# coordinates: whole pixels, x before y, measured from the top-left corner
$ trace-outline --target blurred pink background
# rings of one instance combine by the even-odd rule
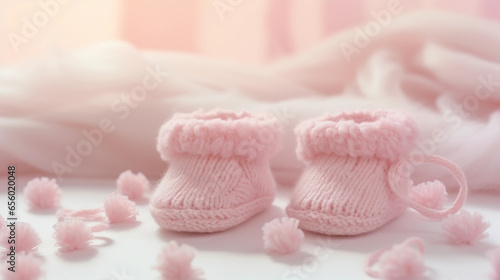
[[[308,48],[332,33],[373,19],[373,14],[395,3],[401,5],[404,13],[422,9],[443,9],[490,18],[500,19],[500,0],[421,0],[315,0],[311,1],[295,0],[147,0],[136,1],[130,0],[109,0],[99,1],[77,0],[0,0],[0,16],[2,32],[0,44],[0,65],[7,65],[38,55],[71,49],[106,40],[125,40],[142,49],[158,49],[191,52],[220,59],[225,59],[253,64],[259,64],[287,54]],[[28,36],[23,35],[23,30]]]

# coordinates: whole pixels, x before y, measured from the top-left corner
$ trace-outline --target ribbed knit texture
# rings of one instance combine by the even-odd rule
[[[227,229],[241,223],[270,205],[275,197],[275,183],[270,170],[268,159],[277,148],[280,142],[281,129],[276,118],[266,115],[256,115],[248,113],[236,113],[215,110],[207,113],[197,112],[190,114],[178,114],[162,127],[158,141],[158,148],[163,158],[169,162],[169,168],[157,188],[151,200],[150,211],[156,222],[165,229],[190,232],[213,232]]]
[[[299,219],[301,228],[320,233],[332,235],[354,235],[368,232],[378,228],[402,213],[407,205],[391,191],[388,181],[388,171],[393,163],[411,151],[417,136],[416,124],[407,116],[398,112],[378,111],[374,112],[362,112],[342,113],[300,123],[296,130],[298,141],[297,156],[306,163],[305,169],[295,188],[289,205],[286,210],[289,216]],[[400,187],[407,188],[412,184],[407,177],[404,182],[398,182]]]

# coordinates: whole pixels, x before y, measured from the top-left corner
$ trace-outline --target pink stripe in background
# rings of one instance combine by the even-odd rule
[[[335,32],[355,25],[363,21],[364,17],[363,5],[363,1],[361,0],[339,1],[323,0],[322,6],[323,5],[321,17],[323,21],[324,35],[326,36],[330,35]]]
[[[273,59],[283,55],[292,53],[294,50],[290,25],[291,19],[291,6],[292,2],[287,0],[273,0],[269,2],[267,22],[268,26],[268,57]]]
[[[145,1],[123,1],[123,38],[128,41],[132,42],[137,47],[145,49],[155,49],[174,50],[194,52],[198,51],[197,44],[197,37],[199,21],[199,1],[176,1],[154,0],[147,0]]]
[[[262,63],[278,57],[307,49],[336,32],[373,19],[371,13],[387,8],[390,2],[398,2],[403,6],[402,13],[426,9],[446,10],[500,21],[500,0],[323,0],[313,1],[293,0],[269,0],[255,1],[245,0],[239,5],[233,5],[226,14],[226,20],[219,20],[213,3],[239,3],[238,1],[220,0],[151,0],[129,1],[113,0],[97,2],[82,0],[74,0],[61,7],[59,14],[28,43],[21,46],[21,51],[15,54],[6,34],[22,32],[22,17],[32,18],[35,13],[41,9],[37,1],[22,1],[0,0],[0,29],[3,35],[0,41],[0,65],[14,63],[49,52],[53,45],[66,49],[72,49],[106,40],[125,40],[142,49],[154,49],[192,52],[211,57],[255,64]],[[92,14],[92,20],[87,22],[87,10]]]

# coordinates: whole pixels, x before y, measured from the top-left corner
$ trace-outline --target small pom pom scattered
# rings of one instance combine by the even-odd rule
[[[273,254],[286,254],[298,251],[304,239],[304,235],[303,231],[298,228],[299,220],[293,218],[285,217],[281,217],[273,220],[267,223],[262,227],[264,244],[264,248],[268,253]]]
[[[126,196],[115,193],[111,193],[106,199],[104,203],[104,207],[106,215],[108,218],[110,224],[114,223],[131,222],[135,221],[138,213],[135,203],[129,200]]]
[[[499,247],[488,252],[487,255],[491,263],[493,268],[493,272],[491,275],[491,279],[494,280],[500,280],[500,247]]]
[[[386,279],[390,280],[395,279],[413,279],[422,276],[426,270],[423,261],[423,255],[417,250],[411,247],[405,246],[396,246],[391,250],[383,254],[380,258],[379,265],[382,279]]]
[[[443,208],[448,199],[447,195],[446,188],[442,182],[438,180],[431,182],[425,182],[411,188],[408,194],[408,198],[420,204],[430,208],[438,210]]]
[[[18,222],[15,226],[15,230],[16,252],[37,252],[38,248],[37,247],[41,244],[41,240],[38,234],[31,225],[23,222]],[[7,239],[4,239],[5,246],[8,248],[10,245],[7,244]],[[7,228],[7,235],[12,229]]]
[[[170,241],[163,249],[158,258],[158,263],[154,268],[158,269],[161,273],[164,280],[194,280],[201,279],[203,272],[199,269],[192,268],[192,262],[195,256],[196,251],[193,247],[183,244],[180,246],[174,241]]]
[[[26,198],[28,203],[31,207],[41,209],[45,209],[52,208],[58,205],[61,199],[61,190],[57,184],[55,179],[51,179],[44,177],[40,178],[35,178],[28,182],[24,190],[24,194]]]
[[[377,278],[388,280],[395,280],[418,279],[424,275],[426,270],[423,255],[425,251],[425,247],[423,241],[418,238],[410,238],[401,244],[397,244],[372,254],[368,260],[365,270],[370,276]],[[373,271],[372,266],[378,261],[378,271]],[[416,245],[416,249],[413,245]]]
[[[471,245],[482,239],[486,238],[489,235],[484,231],[491,225],[487,222],[483,221],[483,216],[479,213],[471,213],[465,210],[460,211],[460,212],[445,219],[441,222],[441,226],[443,230],[444,230],[448,240],[451,244],[460,245],[464,244]]]
[[[133,173],[129,170],[128,170],[121,173],[118,178],[116,182],[118,190],[118,192],[126,196],[130,199],[135,200],[141,198],[148,191],[150,186],[149,184],[149,180],[140,172],[136,174]]]
[[[18,253],[16,256],[16,265],[15,272],[9,271],[6,266],[3,270],[4,280],[33,280],[40,279],[43,273],[42,268],[41,270],[42,261],[31,253]]]
[[[56,240],[56,244],[60,249],[62,251],[69,251],[81,249],[88,247],[91,239],[93,238],[92,230],[82,220],[75,218],[70,218],[63,221],[58,222],[54,227],[55,232],[53,236]]]

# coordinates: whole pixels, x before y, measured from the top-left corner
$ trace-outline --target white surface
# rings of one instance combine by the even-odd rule
[[[184,234],[160,230],[149,214],[146,200],[138,203],[139,214],[137,223],[117,225],[106,231],[95,234],[97,238],[87,250],[59,254],[54,244],[52,227],[56,220],[54,211],[44,212],[33,211],[28,208],[18,188],[18,216],[20,220],[32,224],[39,233],[43,241],[38,253],[44,258],[44,268],[46,272],[46,279],[57,280],[101,279],[136,280],[160,279],[160,274],[152,268],[163,245],[171,239],[194,246],[198,251],[193,265],[204,270],[206,279],[291,279],[372,279],[363,273],[363,265],[368,254],[381,248],[402,241],[411,236],[418,236],[424,239],[427,246],[426,261],[428,279],[487,279],[492,268],[485,256],[485,252],[495,246],[500,246],[500,195],[472,194],[465,208],[475,211],[479,210],[492,224],[489,230],[490,237],[473,246],[456,246],[448,245],[442,235],[439,223],[430,221],[409,210],[396,220],[377,231],[357,237],[330,237],[306,232],[306,239],[301,252],[286,256],[270,257],[263,252],[261,227],[266,222],[283,215],[291,191],[290,187],[280,187],[278,196],[273,206],[243,224],[225,232],[210,234]],[[114,181],[66,180],[61,186],[63,190],[63,207],[75,209],[99,207],[107,194],[114,190]],[[0,212],[4,217],[7,211],[6,195],[3,187],[0,199]],[[28,178],[22,178],[17,180],[19,187],[23,187]]]

